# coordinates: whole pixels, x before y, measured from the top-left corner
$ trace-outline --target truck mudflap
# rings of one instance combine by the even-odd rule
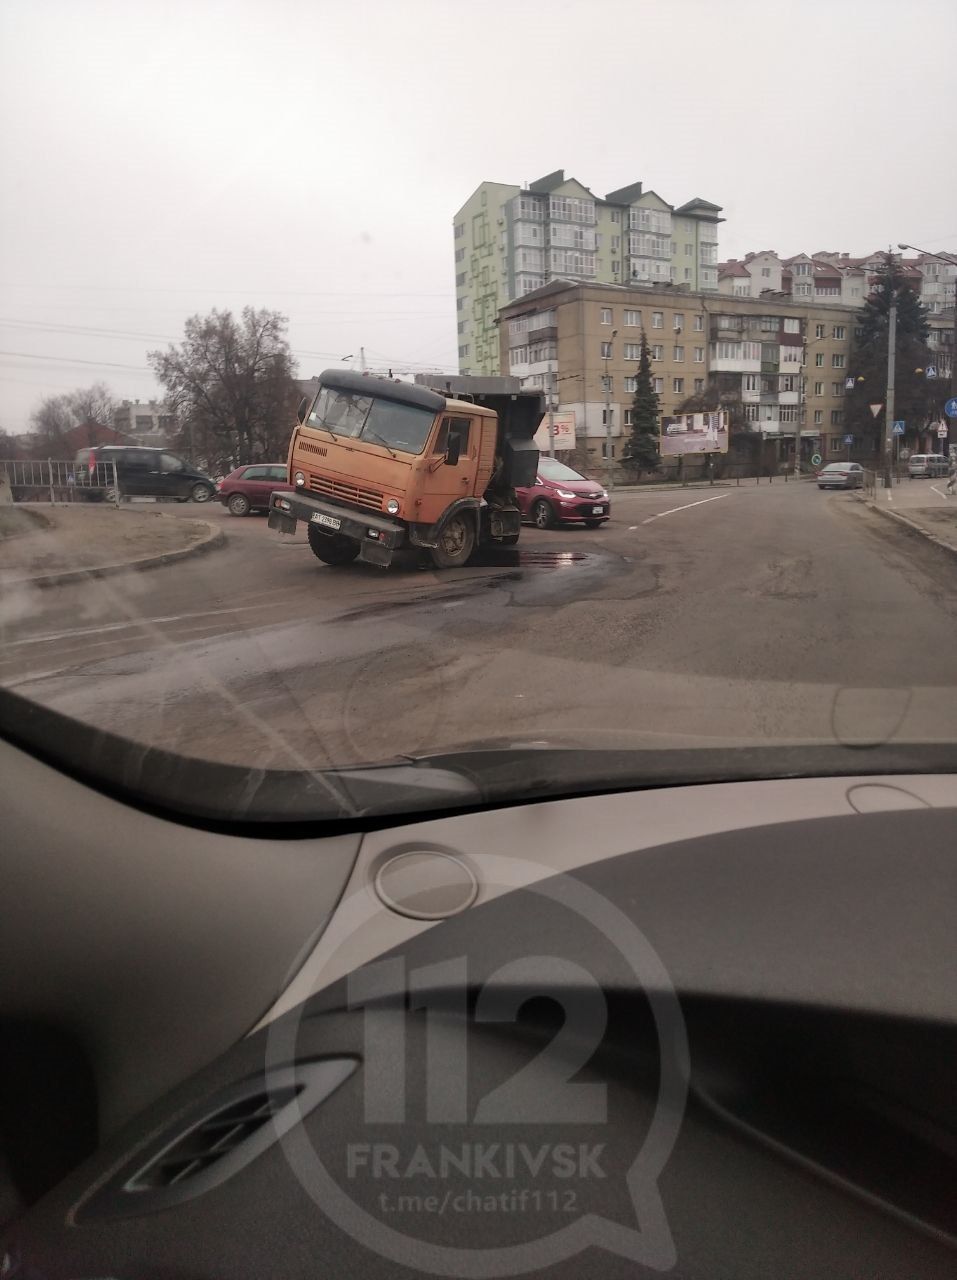
[[[355,540],[360,544],[360,559],[379,565],[389,565],[393,552],[407,541],[406,529],[403,524],[376,513],[355,511],[303,493],[283,491],[271,494],[268,521],[269,528],[284,533],[295,533],[298,521],[313,522],[325,531]]]
[[[466,510],[476,512],[484,505],[480,499],[472,497],[455,500],[442,514],[440,518],[435,524],[413,523],[409,525],[408,537],[411,544],[424,549],[432,549],[436,547],[444,525],[454,516]]]

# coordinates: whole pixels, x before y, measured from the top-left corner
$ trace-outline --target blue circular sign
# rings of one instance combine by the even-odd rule
[[[951,418],[957,418],[957,396],[948,400],[945,405],[945,414]]]

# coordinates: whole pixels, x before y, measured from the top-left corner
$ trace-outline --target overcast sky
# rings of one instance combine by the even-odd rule
[[[4,0],[0,10],[0,428],[22,429],[39,398],[101,379],[126,398],[160,395],[146,366],[145,351],[180,337],[185,316],[217,307],[268,306],[286,313],[302,377],[365,349],[369,366],[454,368],[456,356],[452,215],[483,178],[522,184],[560,167],[600,195],[638,179],[675,205],[697,195],[724,206],[720,258],[754,249],[868,251],[900,241],[957,252],[957,137],[954,108],[955,0],[799,0],[791,4],[745,0],[550,0],[548,4],[415,0],[102,3],[89,0]]]

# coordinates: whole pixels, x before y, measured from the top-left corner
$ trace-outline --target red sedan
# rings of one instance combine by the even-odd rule
[[[600,483],[589,479],[553,458],[544,455],[539,459],[538,475],[534,486],[515,490],[524,517],[531,520],[537,527],[545,529],[561,523],[582,522],[589,528],[597,527],[610,518],[610,502],[608,493]]]
[[[215,495],[234,516],[245,516],[252,510],[268,510],[271,493],[277,491],[290,491],[294,488],[288,481],[286,464],[250,464],[235,469],[218,484]]]

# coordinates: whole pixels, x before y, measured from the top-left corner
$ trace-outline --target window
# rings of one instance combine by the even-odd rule
[[[814,425],[822,425],[823,421],[823,410],[815,410],[813,415],[813,419]]]
[[[782,405],[780,408],[780,422],[783,424],[792,424],[799,421],[799,406],[793,405]]]
[[[820,286],[815,289],[816,296],[837,296],[840,294],[840,290],[839,286]]]
[[[810,296],[812,292],[812,284],[807,283],[796,284],[793,291],[796,296]]]
[[[675,345],[673,349],[673,358],[674,362],[684,362],[684,347],[681,345]]]
[[[845,444],[842,436],[832,436],[830,440],[830,449],[831,453],[843,452],[847,447]]]
[[[637,376],[626,376],[624,379],[624,391],[627,393],[634,393],[637,388]]]
[[[640,344],[636,343],[624,343],[624,358],[627,360],[640,360]]]
[[[825,326],[822,324],[817,324],[815,327],[815,337],[819,339],[825,337]]]
[[[745,420],[751,422],[759,421],[760,413],[760,405],[756,404],[748,404],[744,406],[744,412]]]
[[[663,313],[659,311],[654,311],[652,314],[652,327],[658,329],[663,328]]]
[[[166,473],[177,473],[182,472],[185,468],[185,464],[182,459],[172,454],[166,453],[162,453],[160,459],[160,471]]]
[[[602,458],[607,458],[607,442],[603,440],[601,447],[601,452]],[[615,455],[615,446],[612,442],[611,449],[611,458],[614,459]]]
[[[595,206],[593,200],[581,198],[562,196],[551,196],[549,202],[549,217],[553,219],[561,219],[574,222],[594,224],[595,220]]]
[[[793,333],[800,333],[801,329],[801,322],[799,318],[795,317],[785,317],[783,324],[784,332]]]
[[[616,224],[620,222],[620,211],[614,208],[611,213],[611,222]]]
[[[673,317],[673,326],[674,330],[679,331],[683,329],[685,324],[685,318],[683,313],[675,313]]]
[[[843,369],[845,366],[845,355],[842,353],[836,353],[832,355],[832,368],[839,369]]]
[[[835,381],[831,384],[832,386],[831,395],[835,397],[841,396],[843,392],[843,382]]]
[[[601,389],[603,393],[611,393],[613,390],[613,376],[609,375],[610,376],[602,376],[601,381]]]
[[[754,392],[758,390],[758,375],[754,374],[748,374],[744,376],[744,390],[750,392]]]
[[[704,330],[704,317],[701,315],[695,315],[693,326],[694,330],[700,332]]]
[[[614,409],[608,409],[602,408],[602,426],[608,426],[613,424]]]
[[[664,390],[664,381],[663,377],[655,377],[653,380],[653,389],[656,394],[662,394]]]
[[[528,363],[528,346],[524,346],[513,348],[509,353],[510,365],[514,366]]]
[[[750,297],[750,286],[746,285],[735,285],[733,291],[735,296],[746,297]]]
[[[465,297],[458,297],[456,301],[457,310],[461,311],[464,309]]]
[[[633,412],[630,408],[623,411],[623,425],[629,428],[632,424],[632,416]]]
[[[469,355],[470,344],[463,344],[458,347],[458,351],[459,357],[464,357]]]
[[[745,360],[757,361],[762,359],[762,347],[760,343],[756,342],[743,342],[741,345],[741,356]],[[772,360],[777,359],[777,347],[769,348],[769,353],[765,358]]]
[[[611,238],[611,242],[610,247],[613,252],[620,252],[620,243],[621,239],[620,235],[613,235]]]
[[[456,288],[464,286],[466,279],[466,272],[462,272],[456,275]]]
[[[820,368],[824,366],[824,354],[820,352],[815,354],[815,366]]]
[[[684,270],[684,281],[691,281],[692,277],[692,272],[691,268],[686,267]]]
[[[793,271],[795,275],[810,275],[812,269],[810,263],[799,263],[794,266]]]
[[[702,378],[694,378],[694,392],[698,394],[703,392],[705,387],[705,380]]]
[[[766,278],[770,278],[771,271],[769,267],[761,267],[761,273],[762,277]]]
[[[686,257],[693,257],[693,244],[687,242],[684,246],[684,253]]]
[[[815,381],[814,386],[814,396],[822,396],[824,389],[824,385],[823,381]]]
[[[620,260],[612,260],[612,270],[613,274],[618,274],[620,271]]]
[[[842,425],[844,418],[844,411],[841,409],[832,409],[830,416],[830,421],[832,426]]]
[[[680,377],[673,378],[673,393],[677,395],[684,393],[684,378]]]
[[[607,359],[611,358],[613,349],[611,341],[602,341],[600,345],[601,349],[601,359]]]
[[[781,378],[780,389],[781,391],[792,392],[796,389],[796,380],[794,375],[786,375]]]
[[[612,322],[612,312],[610,308],[601,308],[600,317],[600,321],[602,325],[610,325]]]
[[[454,238],[457,239],[464,237],[465,227],[465,223],[455,224],[454,233]]]
[[[624,312],[624,323],[626,327],[640,327],[642,322],[641,319],[641,312],[638,310],[632,310],[626,309]]]
[[[465,248],[460,248],[455,251],[455,262],[458,263],[463,261],[465,257]]]
[[[651,359],[658,361],[663,359],[663,345],[653,345],[651,349]]]
[[[846,332],[845,326],[841,325],[835,325],[833,329],[833,338],[837,340],[844,340]]]
[[[694,362],[703,364],[705,356],[705,351],[703,347],[694,347]]]
[[[450,435],[453,440],[458,439],[460,456],[468,456],[470,420],[466,418],[444,418],[433,450],[434,454],[445,455],[448,451]]]

